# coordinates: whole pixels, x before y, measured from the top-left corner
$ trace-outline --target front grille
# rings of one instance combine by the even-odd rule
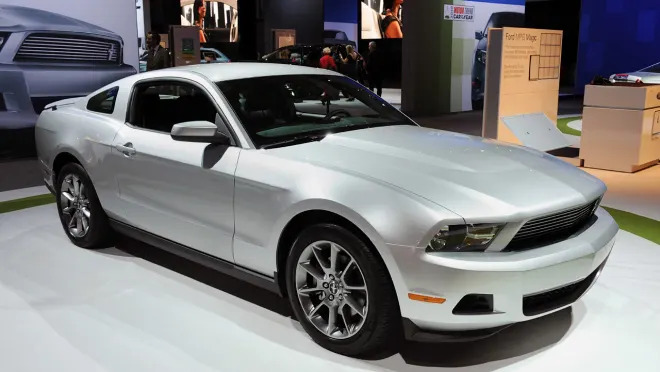
[[[554,310],[573,303],[579,299],[590,287],[595,280],[605,264],[604,262],[599,268],[592,273],[586,278],[578,282],[548,291],[532,295],[523,296],[523,314],[526,316],[533,316]]]
[[[88,63],[97,64],[121,64],[121,46],[119,42],[114,40],[84,36],[56,34],[44,34],[40,33],[30,35],[24,40],[15,57],[15,61],[44,62]]]
[[[526,222],[513,238],[505,250],[508,251],[516,251],[529,249],[565,239],[578,231],[595,219],[594,212],[601,199],[599,199],[587,204],[560,212],[536,218]]]

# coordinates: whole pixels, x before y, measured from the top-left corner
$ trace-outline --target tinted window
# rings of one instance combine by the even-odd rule
[[[113,87],[94,96],[89,99],[87,106],[87,110],[107,114],[112,114],[114,110],[115,103],[117,94],[119,89],[118,87]]]
[[[405,116],[367,89],[349,78],[319,75],[291,75],[245,79],[219,82],[218,85],[227,98],[255,145],[261,147],[272,145],[296,138],[316,136],[345,131],[362,129],[370,127],[406,124],[414,125]]]
[[[161,132],[170,133],[173,125],[190,121],[204,121],[215,122],[217,111],[213,103],[203,90],[193,85],[176,82],[151,82],[137,85],[134,91],[131,107],[130,123],[135,126]]]
[[[484,30],[485,35],[490,28],[513,27],[524,27],[524,14],[520,13],[508,12],[501,12],[499,13],[493,13],[490,18]]]

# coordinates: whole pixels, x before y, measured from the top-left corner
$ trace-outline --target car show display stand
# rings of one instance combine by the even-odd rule
[[[492,138],[511,143],[520,144],[543,151],[561,149],[569,146],[568,141],[556,127],[558,104],[562,41],[563,31],[504,27],[505,28],[490,28],[488,38],[488,54],[486,66],[486,81],[482,135],[487,138]]]
[[[618,84],[613,86],[587,85],[585,90],[580,155],[584,167],[594,168],[632,173],[657,164],[660,157],[660,85],[648,85]]]

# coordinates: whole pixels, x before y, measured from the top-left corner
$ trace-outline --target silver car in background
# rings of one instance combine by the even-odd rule
[[[45,183],[55,193],[60,220],[69,240],[83,248],[112,246],[114,232],[120,232],[287,296],[298,321],[318,344],[344,355],[374,355],[390,347],[401,335],[417,341],[471,339],[488,336],[509,325],[546,315],[572,305],[592,286],[611,252],[618,226],[599,204],[606,188],[601,181],[567,163],[535,150],[482,138],[422,128],[366,88],[343,75],[325,70],[280,64],[234,63],[197,65],[148,72],[117,81],[84,98],[53,103],[41,115],[36,128],[37,149]]]
[[[656,84],[660,84],[660,62],[642,69],[635,72],[625,73],[612,74],[610,77],[610,82],[615,83],[635,83]]]
[[[137,72],[135,68],[123,63],[123,40],[115,33],[85,22],[58,14],[33,8],[4,5],[0,4],[0,129],[15,129],[33,127],[41,111],[48,103],[65,98],[84,96],[106,84]]]

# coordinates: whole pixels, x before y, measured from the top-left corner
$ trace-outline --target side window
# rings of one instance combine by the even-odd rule
[[[215,106],[208,95],[201,89],[193,85],[179,82],[151,82],[135,85],[129,119],[129,123],[137,127],[170,134],[173,125],[190,121],[204,121],[215,122],[217,113]]]
[[[116,99],[119,88],[117,87],[113,87],[94,96],[90,98],[87,104],[87,110],[107,114],[113,114]]]

